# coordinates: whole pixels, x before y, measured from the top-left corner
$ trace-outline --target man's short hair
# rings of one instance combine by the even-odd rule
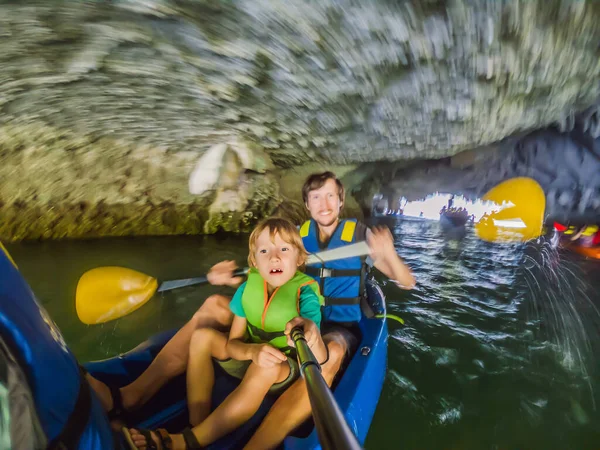
[[[334,173],[330,171],[321,173],[317,173],[309,175],[304,184],[302,188],[302,194],[304,203],[306,204],[308,200],[308,195],[310,191],[316,190],[321,188],[330,179],[335,180],[338,191],[340,202],[344,203],[345,191],[344,186]]]

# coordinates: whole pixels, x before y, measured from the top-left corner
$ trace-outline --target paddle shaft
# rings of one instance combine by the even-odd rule
[[[312,410],[312,414],[321,446],[325,450],[357,450],[362,448],[348,425],[330,389],[321,374],[320,367],[305,339],[302,329],[297,327],[292,330],[291,336],[296,348],[300,365],[300,371],[305,380]]]
[[[362,256],[368,254],[369,248],[366,242],[362,242],[354,244],[309,255],[306,262],[308,264],[312,264],[357,256]],[[162,292],[188,286],[207,283],[208,281],[207,276],[193,278],[167,281],[161,283],[156,292]],[[248,267],[234,271],[233,276],[245,276],[249,271]]]
[[[200,277],[184,279],[167,281],[164,282],[158,287],[157,292],[162,292],[192,285],[203,284],[208,282],[207,276]],[[237,270],[232,273],[234,277],[246,275],[249,269],[247,268],[243,268]]]

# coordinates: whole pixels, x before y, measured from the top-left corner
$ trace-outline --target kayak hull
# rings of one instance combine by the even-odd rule
[[[358,325],[361,335],[360,344],[334,390],[334,396],[348,423],[362,445],[365,441],[383,387],[387,366],[387,348],[388,332],[386,319],[369,318],[363,317]],[[172,432],[178,432],[189,424],[186,397],[186,384],[185,375],[181,375],[167,383],[139,412],[131,414],[128,422],[139,427],[152,429],[163,427]],[[85,364],[86,369],[95,377],[113,386],[124,386],[136,379],[150,364],[160,350],[177,331],[173,330],[155,335],[129,352],[110,359]],[[245,424],[237,430],[207,447],[211,449],[241,448],[251,436],[276,400],[275,396],[267,396],[257,413]],[[299,435],[286,437],[283,447],[287,449],[320,449],[316,428],[309,426],[302,426]],[[213,390],[213,405],[219,405],[237,385],[238,381],[222,372],[219,366],[215,365],[215,386]],[[369,298],[377,314],[385,313],[385,299],[379,288],[372,284],[368,284]]]
[[[387,345],[388,331],[385,319],[363,319],[360,324],[363,337],[357,351],[339,383],[334,390],[334,396],[345,416],[346,420],[362,445],[366,439],[375,410],[379,400],[387,369]],[[315,449],[320,447],[316,430],[313,430],[307,438],[301,438],[290,436],[285,441],[285,448],[297,450],[310,448]]]

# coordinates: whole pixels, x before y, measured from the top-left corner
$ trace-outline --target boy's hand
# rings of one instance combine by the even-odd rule
[[[239,286],[242,282],[242,277],[233,277],[233,273],[238,267],[235,261],[222,261],[213,266],[207,274],[207,278],[210,284],[215,285],[223,285],[235,287]]]
[[[261,367],[266,368],[270,368],[275,366],[287,360],[287,357],[280,351],[272,346],[268,344],[256,344],[252,356],[252,361]]]
[[[290,334],[293,328],[298,327],[302,328],[309,348],[313,349],[316,344],[321,340],[321,335],[319,330],[315,323],[309,319],[301,317],[295,317],[287,323],[284,332],[287,337],[288,345],[295,347],[295,346]]]

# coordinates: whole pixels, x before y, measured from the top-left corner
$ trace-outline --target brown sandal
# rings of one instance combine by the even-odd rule
[[[121,396],[120,387],[109,385],[107,385],[110,391],[113,403],[113,407],[107,413],[109,421],[118,420],[122,421],[126,424],[130,421],[130,417],[129,412],[123,405],[122,394]]]
[[[197,439],[190,428],[186,427],[182,432],[183,437],[186,444],[186,448],[189,450],[203,450],[204,448],[205,447],[201,446]]]
[[[163,450],[172,450],[172,440],[167,430],[163,428],[160,428],[156,430],[141,429],[135,428],[138,432],[144,436],[146,440],[146,450],[158,450],[158,446],[152,436],[152,432],[154,432],[158,438]],[[130,448],[130,450],[138,450],[138,447],[134,443],[130,433],[128,429],[124,427],[122,431],[126,441]]]

